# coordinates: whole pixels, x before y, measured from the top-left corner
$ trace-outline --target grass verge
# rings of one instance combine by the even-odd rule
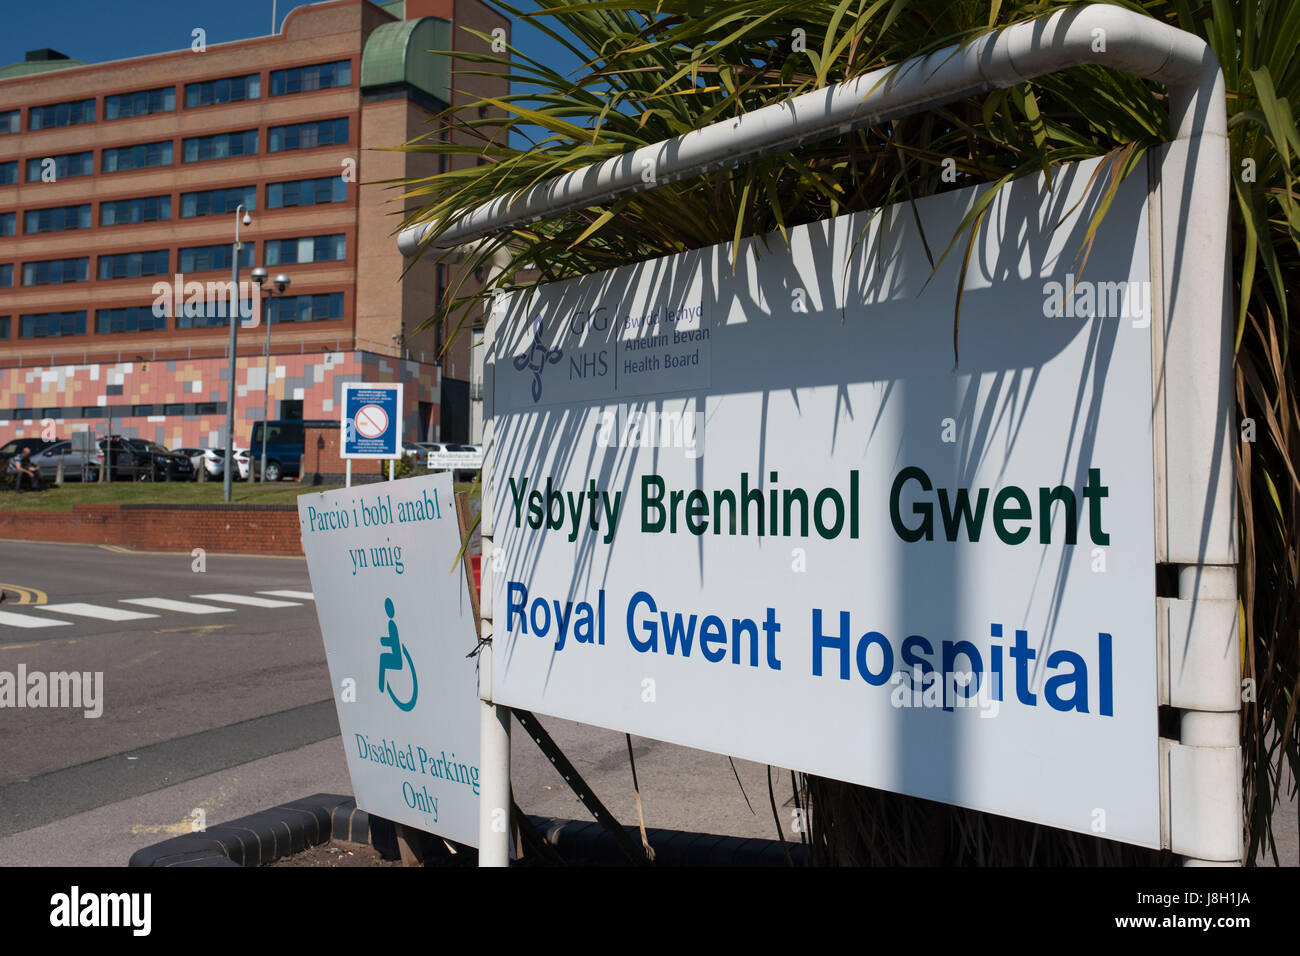
[[[40,492],[15,493],[11,487],[0,489],[0,511],[48,511],[71,510],[77,505],[149,504],[162,505],[223,505],[223,483],[219,481],[195,482],[122,482],[104,484],[69,482],[60,486],[48,485]],[[233,485],[231,505],[296,505],[298,496],[305,493],[331,490],[337,486],[303,486],[296,482],[283,481],[270,484],[238,482]],[[456,483],[455,490],[477,494],[469,483]]]

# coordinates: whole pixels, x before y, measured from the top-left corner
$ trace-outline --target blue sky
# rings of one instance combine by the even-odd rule
[[[88,64],[189,48],[194,27],[203,27],[209,45],[264,35],[271,32],[272,0],[186,0],[174,3],[157,0],[61,0],[57,3],[23,0],[0,0],[4,28],[0,32],[0,66],[23,60],[28,50],[49,47]],[[555,68],[576,68],[577,62],[565,48],[526,24],[515,24],[511,34],[517,48]],[[277,0],[276,17],[280,24],[291,9],[308,4],[308,0]]]

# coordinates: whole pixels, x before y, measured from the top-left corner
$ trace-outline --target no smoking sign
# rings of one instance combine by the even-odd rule
[[[341,457],[360,459],[389,459],[399,457],[401,450],[402,424],[402,383],[344,383],[343,388],[342,413],[341,425],[343,436]]]
[[[368,404],[358,410],[354,419],[356,431],[359,435],[365,438],[379,438],[388,428],[388,415],[381,406],[374,404]]]

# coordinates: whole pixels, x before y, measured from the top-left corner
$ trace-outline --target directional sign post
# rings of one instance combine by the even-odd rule
[[[348,462],[348,487],[351,487],[351,459],[371,460],[390,459],[390,480],[392,476],[392,461],[401,456],[403,389],[402,383],[345,383],[343,387],[341,428],[343,441],[340,457]]]

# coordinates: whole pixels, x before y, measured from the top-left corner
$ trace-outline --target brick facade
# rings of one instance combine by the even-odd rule
[[[73,431],[88,430],[101,435],[109,433],[108,410],[112,408],[111,433],[155,441],[167,447],[224,447],[225,411],[229,372],[227,360],[209,358],[30,368],[0,368],[0,407],[24,407],[32,411],[31,418],[19,418],[0,429],[2,439],[40,436],[43,418],[53,420],[55,437],[65,438]],[[301,401],[303,419],[339,420],[342,384],[346,382],[404,382],[404,438],[422,440],[420,406],[431,410],[435,425],[440,377],[437,365],[384,357],[363,351],[318,352],[293,355],[271,355],[269,365],[263,357],[240,357],[237,362],[235,422],[236,448],[249,448],[253,422],[263,419],[266,406],[272,419],[281,417],[282,401]],[[153,406],[151,415],[132,414],[141,405]],[[196,410],[205,403],[218,407],[204,415]],[[169,414],[179,404],[185,408]]]
[[[304,451],[301,467],[301,483],[304,487],[315,485],[335,485],[343,483],[346,473],[346,461],[340,457],[339,441],[341,431],[337,428],[310,427],[305,430]],[[381,480],[386,476],[387,460],[353,460],[353,483],[365,483]]]
[[[453,47],[477,52],[483,44],[460,27],[509,31],[510,21],[477,0],[411,0],[379,6],[366,0],[330,0],[292,9],[275,35],[212,45],[200,55],[182,50],[95,64],[70,61],[62,68],[0,77],[0,111],[19,110],[22,129],[0,137],[0,163],[17,162],[18,181],[0,183],[0,213],[16,215],[14,233],[0,236],[0,266],[12,267],[13,279],[0,289],[0,441],[40,434],[42,417],[55,419],[59,439],[84,426],[103,432],[107,424],[94,407],[113,408],[113,432],[178,447],[224,444],[224,413],[210,414],[210,404],[226,402],[227,327],[180,314],[175,295],[160,297],[157,285],[226,284],[232,271],[200,256],[182,271],[182,249],[231,244],[237,217],[233,211],[185,216],[183,197],[188,192],[238,188],[252,191],[251,223],[238,234],[255,263],[290,276],[289,296],[321,296],[330,306],[239,333],[235,445],[246,446],[252,419],[285,417],[277,403],[300,400],[304,418],[333,417],[339,381],[405,381],[407,438],[449,440],[469,428],[465,401],[471,365],[468,332],[449,344],[434,328],[441,315],[435,257],[408,264],[391,234],[402,213],[420,204],[375,181],[437,173],[438,157],[386,149],[430,131],[429,120],[448,105],[419,85],[434,55],[422,48],[405,51],[411,67],[398,80],[367,81],[365,63],[378,61],[404,23],[440,17]],[[347,84],[274,95],[271,82],[275,70],[347,61]],[[278,126],[326,120],[347,120],[347,139],[271,152],[270,132]],[[257,131],[256,151],[185,161],[185,142],[192,137]],[[345,197],[272,207],[270,188],[285,181],[342,180]],[[151,89],[171,89],[174,109],[110,120],[105,97]],[[95,100],[93,123],[31,129],[30,107],[82,99]],[[258,77],[257,96],[230,102],[186,102],[188,85],[248,75]],[[148,168],[105,169],[109,149],[170,143],[172,162]],[[65,206],[89,206],[89,224],[84,228],[27,231],[27,212]],[[31,160],[89,150],[90,172],[32,181],[26,174]],[[462,74],[441,94],[460,104],[508,91],[508,79]],[[86,274],[71,281],[25,284],[24,265],[55,259],[87,260]],[[164,275],[100,272],[104,256],[166,252],[168,266]],[[145,221],[105,220],[106,203],[165,196],[171,212]],[[268,258],[268,245],[336,236],[344,237],[341,260],[293,251]],[[141,309],[163,324],[112,322],[108,309]],[[51,330],[33,320],[62,312],[82,316],[83,325]],[[268,397],[261,363],[268,327],[273,369]],[[133,405],[173,406],[172,411],[134,417]],[[452,169],[474,164],[474,156],[447,158]],[[482,70],[463,58],[452,58],[456,70]],[[482,288],[471,274],[460,292]],[[454,398],[443,417],[443,391]],[[446,271],[448,289],[459,272]]]
[[[188,552],[197,547],[213,553],[302,555],[299,521],[295,505],[206,506],[102,505],[79,505],[70,511],[0,511],[0,538],[10,539],[119,545],[146,551]]]

